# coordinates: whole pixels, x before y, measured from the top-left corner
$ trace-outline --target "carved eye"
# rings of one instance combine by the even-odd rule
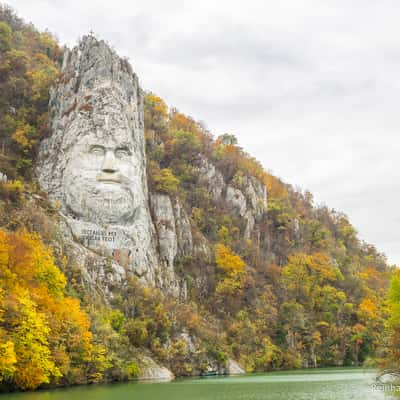
[[[103,147],[99,146],[93,146],[90,151],[90,153],[97,156],[101,156],[104,155],[105,151]]]
[[[115,150],[115,155],[117,158],[121,158],[129,156],[130,154],[129,150],[125,148],[120,148]]]

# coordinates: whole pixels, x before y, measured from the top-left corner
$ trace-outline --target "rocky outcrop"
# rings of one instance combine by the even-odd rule
[[[235,375],[244,374],[245,372],[243,368],[234,360],[229,358],[227,361],[226,368],[226,374],[231,375]]]
[[[256,221],[260,221],[265,214],[267,209],[267,189],[265,185],[254,177],[245,177],[244,182],[245,193],[251,208]]]
[[[182,258],[193,255],[193,241],[191,227],[189,219],[183,207],[178,199],[171,200],[169,195],[158,193],[153,193],[150,199],[153,221],[156,229],[158,245],[158,253],[160,261],[165,267],[161,271],[165,274],[170,274],[170,280],[171,284],[170,289],[177,296],[185,297],[185,282],[178,283],[176,279],[174,281],[174,266],[177,257]]]
[[[175,222],[175,218],[172,203],[170,197],[165,194],[160,194],[156,193],[151,196],[151,206],[153,213],[153,221],[157,231],[158,241],[159,258],[164,262],[167,267],[173,270],[174,260],[178,251],[178,246]]]
[[[182,257],[191,256],[193,253],[193,243],[192,230],[189,218],[185,210],[182,205],[177,198],[174,204],[174,211],[176,231],[177,243],[178,247],[177,256]]]
[[[167,263],[168,267],[173,268],[175,256],[183,257],[192,255],[193,251],[193,242],[190,222],[186,213],[179,200],[175,199],[173,205],[171,198],[165,194],[156,193],[151,195],[151,207],[153,216],[153,220],[157,231],[159,247],[159,256]]]
[[[218,171],[214,165],[205,158],[202,158],[199,169],[199,184],[205,184],[213,197],[215,201],[222,199],[222,195],[226,185],[222,174]]]
[[[234,214],[240,217],[244,217],[247,211],[247,203],[246,198],[242,192],[242,191],[231,186],[227,186],[225,199],[228,209]]]
[[[267,208],[267,193],[266,186],[255,178],[245,176],[242,178],[241,189],[226,183],[222,174],[209,160],[203,158],[198,169],[199,178],[198,179],[200,185],[206,186],[216,203],[223,202],[231,214],[245,220],[245,228],[243,234],[244,239],[248,239],[252,236],[256,222],[261,220],[262,216],[265,215]]]
[[[170,381],[175,378],[172,372],[168,369],[166,367],[160,366],[152,359],[146,356],[143,356],[140,365],[140,373],[137,380],[142,380],[165,381]]]

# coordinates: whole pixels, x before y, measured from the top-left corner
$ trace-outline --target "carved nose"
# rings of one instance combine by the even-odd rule
[[[107,151],[104,157],[104,160],[101,169],[103,172],[112,173],[117,171],[117,169],[115,157],[113,152],[111,151]]]

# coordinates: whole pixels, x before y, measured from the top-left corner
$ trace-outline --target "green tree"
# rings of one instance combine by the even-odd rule
[[[12,44],[12,31],[10,27],[6,22],[0,21],[0,53],[4,53],[10,49]]]
[[[174,176],[173,172],[168,168],[164,168],[166,169],[161,169],[159,173],[155,175],[153,175],[152,179],[154,183],[156,191],[163,193],[170,194],[176,194],[178,187],[179,183],[179,179]]]

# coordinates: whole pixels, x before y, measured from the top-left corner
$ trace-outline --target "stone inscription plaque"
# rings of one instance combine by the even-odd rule
[[[80,237],[81,241],[85,243],[90,242],[103,242],[112,243],[116,241],[117,231],[100,230],[82,229]]]

